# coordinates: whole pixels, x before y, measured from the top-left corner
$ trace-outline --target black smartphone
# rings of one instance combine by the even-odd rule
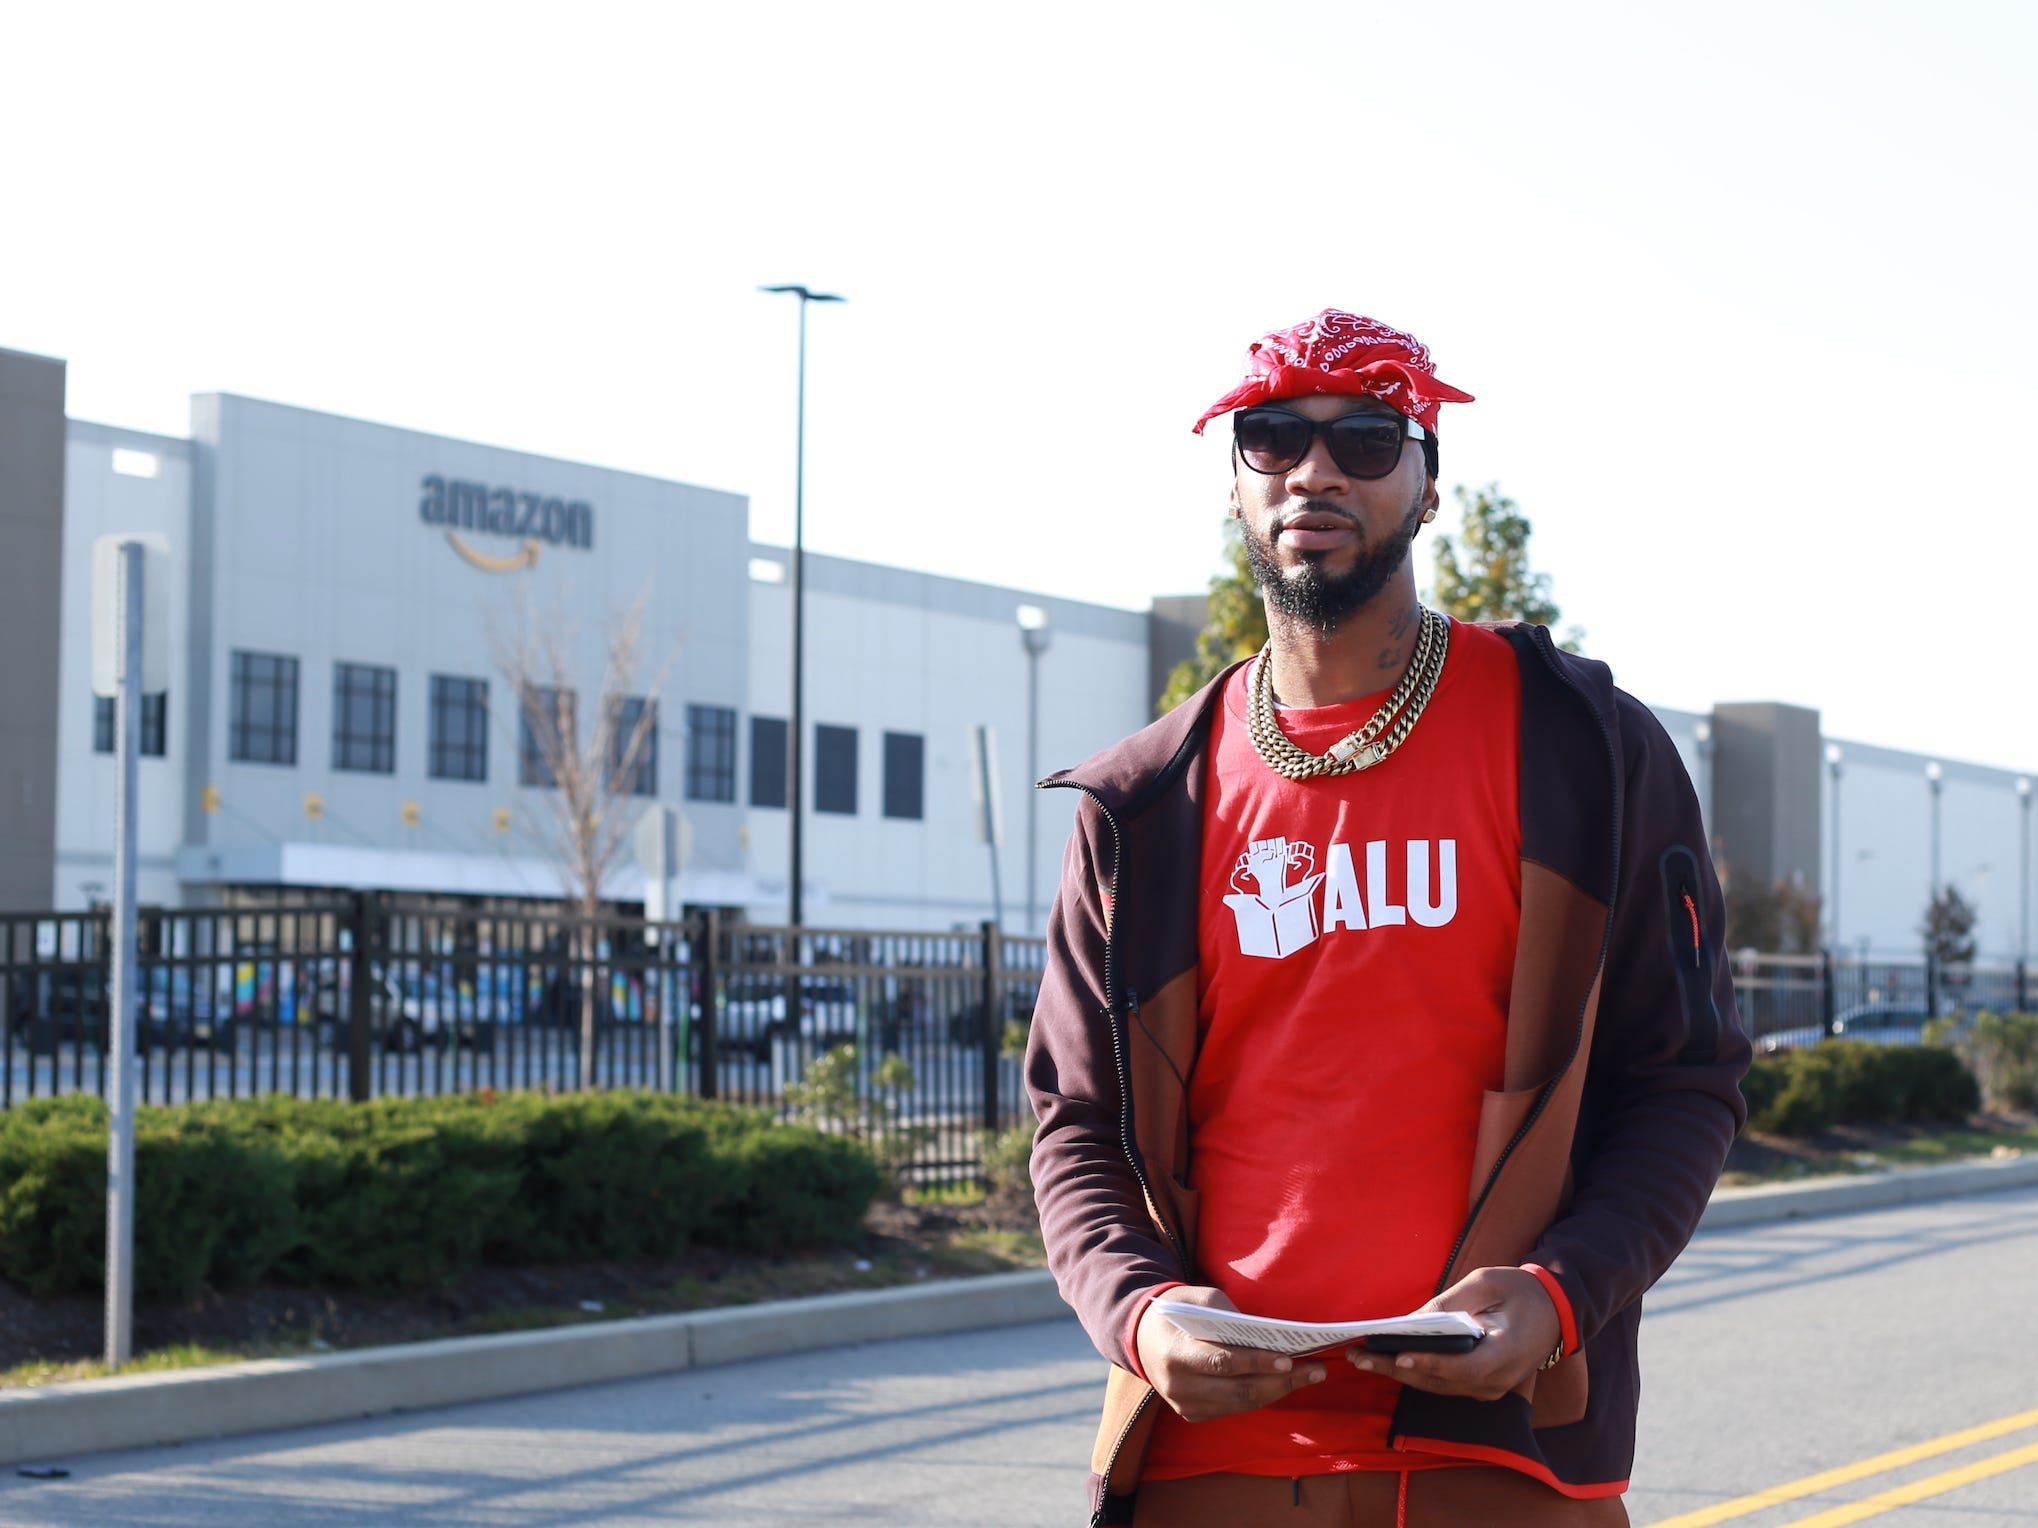
[[[1385,1354],[1407,1352],[1465,1353],[1471,1351],[1480,1339],[1477,1335],[1465,1334],[1413,1335],[1399,1334],[1375,1334],[1363,1339],[1363,1346],[1370,1352]]]

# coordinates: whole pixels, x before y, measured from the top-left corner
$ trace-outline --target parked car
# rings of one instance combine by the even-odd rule
[[[761,1059],[769,1057],[772,1041],[792,1038],[795,1034],[822,1049],[855,1038],[857,1026],[857,998],[854,984],[849,978],[813,975],[799,977],[799,1011],[796,1025],[786,1020],[787,976],[768,971],[748,971],[729,977],[716,1016],[717,1040],[724,1049],[746,1049]]]
[[[225,970],[204,966],[178,966],[144,967],[137,1006],[137,1035],[141,1046],[159,1049],[202,1047],[233,1053],[238,1039],[238,1015],[232,999],[231,977]]]
[[[503,991],[500,1000],[491,967],[483,966],[464,979],[448,962],[400,972],[388,980],[398,989],[384,1029],[384,1044],[389,1050],[411,1054],[425,1046],[442,1047],[451,1041],[463,1050],[486,1053],[493,1051],[499,1026],[522,1019]]]
[[[48,966],[9,974],[6,1013],[10,1040],[27,1046],[33,1055],[53,1055],[60,1044],[86,1043],[105,1051],[108,1043],[107,1008],[103,974],[97,967],[82,966]]]
[[[1924,1003],[1880,1001],[1853,1005],[1836,1013],[1831,1038],[1883,1045],[1914,1045],[1922,1043],[1928,1020]],[[1776,1054],[1817,1044],[1828,1036],[1823,1025],[1809,1025],[1775,1031],[1757,1038],[1756,1048],[1759,1054]],[[1964,1016],[1964,1009],[1944,1008],[1941,1017],[1958,1019]]]

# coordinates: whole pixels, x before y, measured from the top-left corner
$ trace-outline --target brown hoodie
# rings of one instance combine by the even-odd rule
[[[1615,688],[1605,665],[1558,651],[1544,627],[1501,625],[1521,664],[1522,915],[1509,1007],[1504,1086],[1485,1099],[1463,1227],[1437,1291],[1478,1267],[1535,1262],[1556,1276],[1571,1304],[1582,1350],[1493,1403],[1405,1390],[1392,1426],[1395,1447],[1508,1465],[1578,1498],[1618,1494],[1628,1484],[1638,1393],[1635,1338],[1641,1298],[1688,1241],[1746,1112],[1737,1085],[1750,1059],[1720,946],[1725,914],[1693,790],[1672,743],[1646,707]],[[1041,782],[1084,794],[1048,934],[1048,962],[1032,1024],[1025,1075],[1039,1124],[1031,1167],[1049,1258],[1063,1294],[1112,1368],[1091,1474],[1092,1523],[1127,1522],[1157,1395],[1133,1374],[1125,1343],[1136,1304],[1156,1283],[1202,1280],[1193,1265],[1197,1203],[1188,1182],[1187,1080],[1196,1062],[1198,993],[1197,906],[1207,744],[1221,677],[1173,712],[1078,767]]]

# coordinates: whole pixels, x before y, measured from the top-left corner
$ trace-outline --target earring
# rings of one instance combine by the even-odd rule
[[[1436,517],[1436,511],[1434,508],[1425,510],[1421,518],[1422,522],[1426,524],[1432,522]]]

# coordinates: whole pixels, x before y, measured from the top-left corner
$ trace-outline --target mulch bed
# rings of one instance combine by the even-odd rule
[[[134,1311],[136,1352],[189,1343],[238,1352],[338,1349],[434,1339],[482,1330],[747,1303],[991,1271],[1007,1264],[955,1248],[956,1237],[973,1229],[1030,1230],[1037,1225],[1029,1195],[962,1207],[881,1202],[872,1207],[860,1245],[777,1258],[746,1257],[703,1246],[671,1261],[628,1263],[599,1262],[529,1268],[481,1268],[438,1292],[398,1296],[267,1284],[239,1290],[203,1292],[189,1303],[137,1297]],[[98,1293],[34,1299],[0,1280],[0,1370],[31,1361],[66,1363],[100,1357],[104,1344],[104,1303]],[[600,1311],[583,1310],[582,1302],[597,1302]]]

